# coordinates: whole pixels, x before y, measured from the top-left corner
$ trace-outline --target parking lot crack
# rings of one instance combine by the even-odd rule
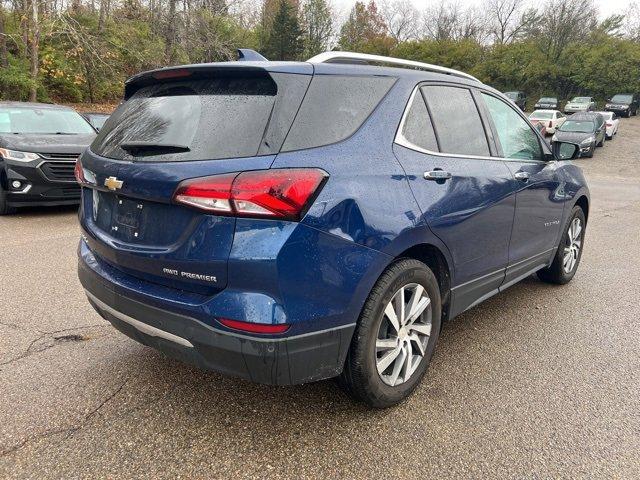
[[[108,395],[93,409],[82,418],[79,423],[76,424],[69,427],[59,428],[47,430],[39,434],[27,438],[17,444],[2,451],[0,451],[0,458],[4,457],[23,448],[30,443],[39,440],[58,434],[66,434],[65,439],[69,438],[74,433],[79,430],[95,415],[109,402],[119,394],[125,386],[129,380],[127,377],[115,390]]]

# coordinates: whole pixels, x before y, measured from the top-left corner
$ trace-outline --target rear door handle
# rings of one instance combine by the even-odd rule
[[[527,172],[523,171],[519,171],[514,174],[514,177],[518,180],[525,182],[529,180],[530,176],[531,175]]]
[[[424,177],[426,180],[443,181],[452,178],[452,177],[451,173],[441,170],[435,169],[437,170],[428,171],[424,172]]]

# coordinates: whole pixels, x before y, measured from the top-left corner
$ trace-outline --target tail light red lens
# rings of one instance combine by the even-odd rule
[[[280,334],[285,332],[289,329],[290,325],[284,324],[260,324],[241,321],[228,319],[217,319],[221,324],[232,329],[250,333],[263,334]]]
[[[609,122],[608,123],[607,121],[606,126],[610,127],[614,125],[613,124]]]
[[[256,217],[299,220],[328,177],[327,173],[319,169],[277,169],[227,174],[186,180],[179,185],[173,197],[176,203],[187,205],[212,213],[244,217]]]
[[[76,162],[74,170],[74,174],[77,181],[80,185],[86,184],[87,182],[85,177],[84,172],[80,159],[79,158]]]

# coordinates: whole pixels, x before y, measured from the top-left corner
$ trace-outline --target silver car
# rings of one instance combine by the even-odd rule
[[[596,107],[596,103],[592,97],[574,97],[565,105],[564,112],[566,114],[570,114],[580,112],[593,111]]]

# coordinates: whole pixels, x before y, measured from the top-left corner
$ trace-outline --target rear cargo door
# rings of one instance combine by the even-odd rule
[[[88,242],[99,258],[126,273],[169,286],[205,294],[224,288],[227,282],[227,263],[235,228],[235,218],[208,214],[185,206],[173,204],[172,197],[181,181],[192,178],[249,170],[268,169],[280,148],[309,84],[313,67],[301,64],[297,71],[268,71],[262,68],[229,68],[164,71],[157,77],[138,79],[139,86],[127,86],[127,99],[109,119],[91,147],[82,158],[83,172],[90,186],[84,189],[82,219]]]

